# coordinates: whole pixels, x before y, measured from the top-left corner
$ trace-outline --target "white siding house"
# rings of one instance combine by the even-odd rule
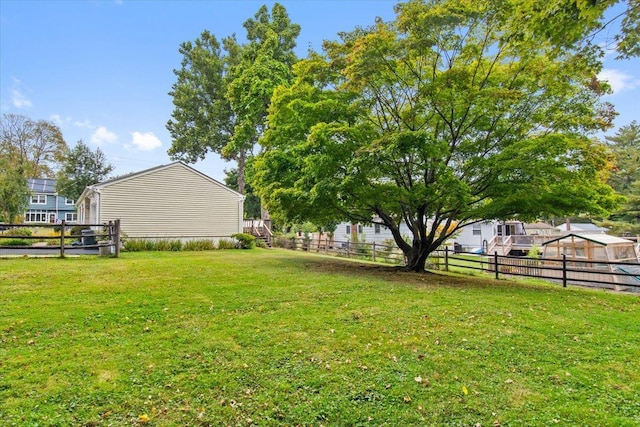
[[[98,224],[120,219],[122,232],[128,237],[139,238],[167,238],[187,240],[206,238],[215,240],[243,232],[243,208],[244,196],[234,191],[182,162],[174,162],[92,185],[86,188],[77,202],[79,222],[83,223]]]
[[[394,239],[392,233],[386,226],[379,224],[372,224],[366,225],[345,222],[338,224],[334,233],[334,240],[338,242],[348,242],[352,240],[355,232],[356,233],[359,241],[369,243],[383,244]],[[408,240],[412,234],[408,227],[404,223],[400,223],[400,234]]]

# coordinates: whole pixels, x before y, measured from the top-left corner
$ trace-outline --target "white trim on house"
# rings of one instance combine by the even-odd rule
[[[31,197],[31,204],[38,205],[46,205],[47,203],[47,195],[45,194],[32,194]]]

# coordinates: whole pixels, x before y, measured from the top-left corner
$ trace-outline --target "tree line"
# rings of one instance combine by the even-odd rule
[[[616,111],[601,98],[612,90],[596,77],[602,68],[603,48],[594,42],[596,35],[612,23],[603,19],[617,1],[589,2],[411,0],[395,5],[396,18],[389,23],[381,20],[339,34],[339,41],[325,41],[321,52],[311,52],[299,61],[292,52],[300,27],[290,22],[284,7],[276,3],[270,12],[264,5],[253,18],[245,22],[248,43],[240,45],[234,35],[219,42],[209,30],[179,48],[184,58],[171,93],[175,108],[167,127],[174,137],[169,155],[192,162],[212,151],[239,163],[234,175],[241,192],[248,181],[261,203],[280,224],[312,222],[321,228],[343,221],[386,225],[408,260],[408,269],[422,272],[428,255],[466,224],[477,220],[518,218],[523,220],[581,215],[604,218],[614,211],[637,223],[637,162],[631,153],[639,147],[635,123],[620,129],[618,135],[599,142],[595,135],[612,127]],[[627,0],[618,20],[621,28],[614,40],[620,59],[638,55],[639,0]],[[405,224],[411,233],[408,239],[399,230]]]
[[[616,112],[602,97],[611,92],[609,85],[596,77],[602,69],[603,48],[593,40],[615,21],[621,26],[614,39],[619,58],[638,56],[640,0],[588,2],[561,0],[552,2],[509,0],[505,1],[409,0],[395,5],[396,18],[338,33],[338,41],[325,41],[320,52],[309,50],[306,58],[298,58],[294,51],[300,31],[281,4],[261,8],[243,24],[246,35],[242,42],[234,34],[220,37],[207,30],[179,46],[182,60],[170,92],[174,108],[166,126],[173,140],[168,155],[191,164],[213,152],[238,165],[227,172],[227,184],[250,196],[251,217],[266,208],[279,225],[312,223],[325,230],[339,222],[377,223],[389,228],[413,271],[423,271],[427,256],[464,225],[477,220],[518,218],[524,220],[581,215],[639,224],[638,152],[639,148],[638,124],[633,122],[600,142],[596,135],[611,129]],[[21,148],[20,139],[13,136],[10,117],[3,117],[0,192],[13,195],[30,173],[48,174],[48,163],[73,158],[51,123],[30,121],[29,126],[48,134],[54,151],[39,158],[38,132],[29,132],[34,143],[31,161]],[[70,166],[59,180],[70,192],[79,190],[62,177],[83,174]],[[74,166],[92,164],[84,155],[99,157],[100,151],[75,155]],[[605,22],[605,13],[621,2],[622,14]],[[8,197],[3,197],[3,215],[10,211]],[[399,231],[403,224],[411,231],[408,238]]]
[[[4,114],[0,120],[0,222],[15,222],[27,210],[30,192],[27,180],[31,178],[57,178],[57,190],[60,195],[77,200],[86,186],[102,181],[114,168],[107,160],[103,152],[98,148],[92,150],[82,141],[78,141],[73,148],[69,148],[59,128],[54,123],[44,120],[34,120],[22,115]]]

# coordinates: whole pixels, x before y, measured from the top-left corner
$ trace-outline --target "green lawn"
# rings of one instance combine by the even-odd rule
[[[434,274],[416,275],[380,266],[301,253],[259,249],[248,251],[122,253],[122,258],[28,259],[0,260],[0,426],[28,426],[235,425],[414,426],[640,426],[640,297],[606,292]]]

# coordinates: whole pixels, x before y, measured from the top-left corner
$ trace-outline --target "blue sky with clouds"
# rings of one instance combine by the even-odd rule
[[[172,99],[168,94],[175,79],[173,70],[180,67],[181,56],[178,51],[180,43],[195,39],[205,28],[220,38],[235,33],[243,40],[245,32],[241,24],[265,4],[271,7],[274,1],[230,0],[191,1],[91,0],[0,0],[0,109],[2,113],[22,114],[31,118],[51,120],[59,125],[68,144],[72,147],[78,139],[103,150],[119,175],[171,162],[166,153],[172,142],[165,126],[173,110]],[[293,21],[302,27],[297,50],[299,56],[304,58],[309,47],[319,51],[324,39],[337,39],[338,32],[372,24],[377,16],[392,20],[394,0],[281,0]],[[612,85],[614,93],[606,98],[621,112],[616,121],[618,127],[640,119],[640,60],[614,61],[612,55],[607,55],[603,75]],[[217,180],[224,180],[224,170],[234,166],[211,153],[206,160],[194,166]],[[614,34],[604,30],[599,35],[601,44],[610,42]]]

